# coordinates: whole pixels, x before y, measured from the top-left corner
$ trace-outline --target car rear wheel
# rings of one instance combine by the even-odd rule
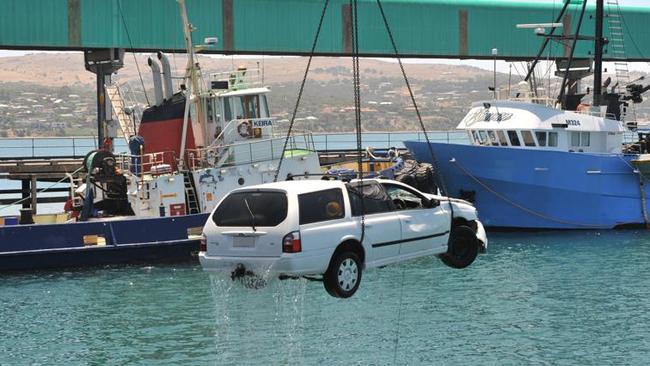
[[[332,297],[347,298],[353,295],[357,290],[361,281],[362,275],[362,266],[358,255],[351,251],[342,251],[334,254],[327,271],[324,275],[324,287]]]
[[[448,243],[448,251],[440,256],[440,258],[447,266],[458,269],[464,268],[472,264],[476,258],[478,254],[479,245],[474,232],[470,227],[464,225],[460,225],[453,228],[450,235]]]

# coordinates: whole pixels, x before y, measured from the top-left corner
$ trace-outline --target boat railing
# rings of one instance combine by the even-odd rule
[[[238,68],[237,70],[225,72],[209,73],[208,78],[209,82],[216,81],[228,81],[228,90],[237,90],[258,87],[263,87],[263,76],[261,68]],[[212,89],[211,84],[208,89]]]
[[[497,100],[501,100],[516,101],[533,103],[547,106],[548,107],[556,107],[557,102],[557,98],[552,98],[546,95],[540,95],[529,91],[523,92],[514,92],[510,90],[506,89],[498,89],[497,92]]]
[[[285,144],[286,136],[263,139],[250,139],[230,144],[213,146],[207,148],[186,150],[186,164],[189,169],[193,169],[211,167],[223,167],[241,165],[276,160],[282,156]],[[287,141],[286,146],[287,150],[302,150],[310,152],[315,152],[314,142],[310,132],[305,134],[292,134]]]
[[[120,154],[116,155],[116,166],[124,172],[129,171],[136,176],[141,177],[145,174],[157,175],[176,172],[178,168],[177,157],[175,151],[165,151],[161,152],[149,153],[140,155]]]

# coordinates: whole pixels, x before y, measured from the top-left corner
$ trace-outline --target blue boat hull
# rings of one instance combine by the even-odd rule
[[[0,227],[0,271],[11,271],[91,266],[113,264],[171,262],[185,261],[194,259],[199,246],[198,239],[188,239],[188,228],[202,227],[207,219],[208,214],[139,219],[133,218],[117,220],[41,225],[24,225]],[[87,235],[97,235],[105,237],[106,246],[84,245],[83,238]]]
[[[450,195],[462,198],[473,197],[482,222],[488,227],[550,229],[607,229],[631,225],[640,225],[644,223],[639,176],[629,163],[635,155],[580,153],[526,149],[513,149],[494,147],[436,143],[431,143],[440,174]],[[406,140],[405,144],[417,160],[431,162],[431,156],[426,143]],[[650,193],[646,185],[644,189],[646,196]]]

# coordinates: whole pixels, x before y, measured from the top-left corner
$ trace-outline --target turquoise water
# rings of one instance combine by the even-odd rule
[[[275,281],[260,290],[247,289],[221,276],[205,273],[195,264],[146,267],[116,267],[79,271],[49,272],[3,276],[0,285],[0,364],[73,365],[77,364],[264,365],[392,365],[468,364],[475,365],[565,365],[646,364],[650,358],[650,238],[646,231],[491,233],[490,251],[466,270],[447,269],[436,258],[424,258],[403,264],[365,272],[359,292],[348,301],[330,298],[319,282]]]

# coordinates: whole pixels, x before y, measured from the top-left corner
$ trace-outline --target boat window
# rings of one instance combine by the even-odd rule
[[[479,144],[479,140],[477,132],[475,130],[471,130],[471,137],[473,141],[474,144]]]
[[[508,141],[504,131],[502,130],[498,130],[497,133],[498,139],[500,143],[501,146],[508,146]]]
[[[546,141],[547,133],[542,131],[536,131],[535,133],[539,146],[543,146],[542,147],[546,146]]]
[[[523,141],[524,141],[525,146],[536,146],[536,144],[532,134],[531,131],[523,130],[525,131],[521,131]]]
[[[580,132],[573,131],[572,133],[571,131],[571,146],[580,146]]]
[[[259,95],[255,94],[256,95],[246,95],[242,97],[242,106],[244,118],[249,119],[259,118],[260,114]]]
[[[581,135],[581,146],[590,146],[590,132],[582,132]]]
[[[548,135],[548,146],[551,147],[557,147],[558,145],[558,133],[556,132],[549,132]]]
[[[518,136],[516,131],[509,130],[507,133],[510,140],[512,146],[520,146],[520,144]]]
[[[261,192],[240,192],[231,194],[218,206],[213,215],[212,219],[217,226],[248,227],[254,226],[265,227],[273,227],[278,225],[286,219],[288,206],[286,194],[282,192],[263,191]]]
[[[225,98],[224,101],[224,114],[225,122],[228,122],[232,120],[233,119],[231,109],[230,102],[230,98]]]
[[[339,219],[344,217],[344,206],[343,197],[341,189],[337,188],[302,194],[298,195],[299,207],[299,221],[300,225],[331,220]]]
[[[479,134],[479,138],[480,144],[484,145],[488,144],[488,142],[487,135],[485,131],[481,130],[482,131],[478,131]]]
[[[261,95],[260,98],[260,103],[261,109],[260,107],[261,113],[260,118],[268,118],[270,115],[268,107],[268,103],[267,100],[266,95]]]
[[[491,131],[487,131],[490,141],[489,141],[493,146],[497,146],[499,145],[497,139],[495,132],[490,130]]]

